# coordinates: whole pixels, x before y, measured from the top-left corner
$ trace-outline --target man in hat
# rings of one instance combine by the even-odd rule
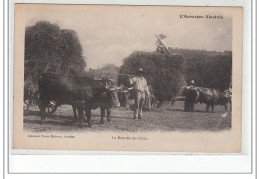
[[[144,72],[142,68],[139,68],[135,77],[129,79],[130,84],[134,85],[133,86],[134,92],[135,104],[134,115],[134,119],[142,119],[142,109],[144,104],[145,98],[145,93],[149,94],[149,92],[147,82],[145,78],[143,76]]]
[[[195,83],[194,80],[191,80],[189,84],[190,87],[195,87]]]
[[[192,81],[189,81],[188,86],[183,86],[183,93],[185,97],[190,96],[191,89],[194,89],[195,85],[195,81],[194,80],[190,80]],[[194,110],[194,105],[191,105],[190,101],[191,100],[186,98],[184,104],[184,110],[185,112],[189,112]]]
[[[157,47],[156,51],[158,52],[156,53],[163,54],[168,54],[168,53],[165,48],[168,48],[164,46],[167,46],[165,41],[164,40],[166,37],[166,35],[162,34],[159,35],[160,40],[158,39],[155,44]]]

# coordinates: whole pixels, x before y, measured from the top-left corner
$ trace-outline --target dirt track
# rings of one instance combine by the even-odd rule
[[[105,124],[99,124],[100,118],[100,109],[92,110],[92,118],[93,124],[91,128],[87,126],[86,121],[83,128],[79,128],[78,122],[74,121],[72,107],[67,105],[59,107],[55,113],[46,118],[46,123],[43,125],[40,124],[40,116],[38,107],[32,108],[28,114],[24,116],[24,130],[34,132],[57,131],[72,131],[76,132],[93,131],[127,131],[131,132],[142,131],[194,131],[192,132],[201,131],[216,131],[227,130],[231,128],[231,111],[226,112],[223,106],[215,106],[215,113],[205,113],[205,104],[195,104],[195,112],[191,113],[187,112],[183,112],[183,102],[176,102],[173,106],[168,102],[163,105],[162,109],[153,109],[152,112],[143,112],[143,120],[133,120],[133,111],[121,107],[112,109],[111,122],[105,120]]]

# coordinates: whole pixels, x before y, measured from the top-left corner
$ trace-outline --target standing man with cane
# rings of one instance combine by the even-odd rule
[[[137,76],[134,77],[129,79],[130,84],[133,84],[134,92],[135,104],[134,115],[134,119],[142,119],[142,109],[144,104],[145,98],[145,94],[146,92],[149,96],[149,92],[147,82],[145,78],[143,76],[144,72],[142,68],[139,68],[137,72]]]

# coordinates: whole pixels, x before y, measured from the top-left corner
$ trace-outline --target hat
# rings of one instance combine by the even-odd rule
[[[162,39],[166,38],[167,36],[163,34],[159,34],[159,37]]]
[[[136,71],[141,72],[145,71],[141,68],[140,68]]]

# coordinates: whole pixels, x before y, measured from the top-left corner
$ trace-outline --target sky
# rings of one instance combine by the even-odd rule
[[[195,8],[190,9],[186,8],[167,7],[157,6],[158,7],[146,6],[76,6],[62,5],[64,6],[46,5],[40,5],[29,8],[31,9],[25,11],[25,26],[29,26],[33,25],[38,21],[45,20],[59,25],[61,29],[71,29],[77,32],[82,46],[84,55],[87,59],[87,68],[97,68],[107,64],[114,64],[117,66],[123,65],[123,59],[127,57],[134,51],[144,51],[151,52],[156,50],[156,39],[155,34],[164,33],[167,37],[165,41],[169,47],[178,48],[201,49],[220,51],[228,50],[232,50],[232,18],[224,13],[219,9],[209,12],[206,8],[199,10]],[[194,19],[180,18],[180,15],[223,15],[223,19]]]

